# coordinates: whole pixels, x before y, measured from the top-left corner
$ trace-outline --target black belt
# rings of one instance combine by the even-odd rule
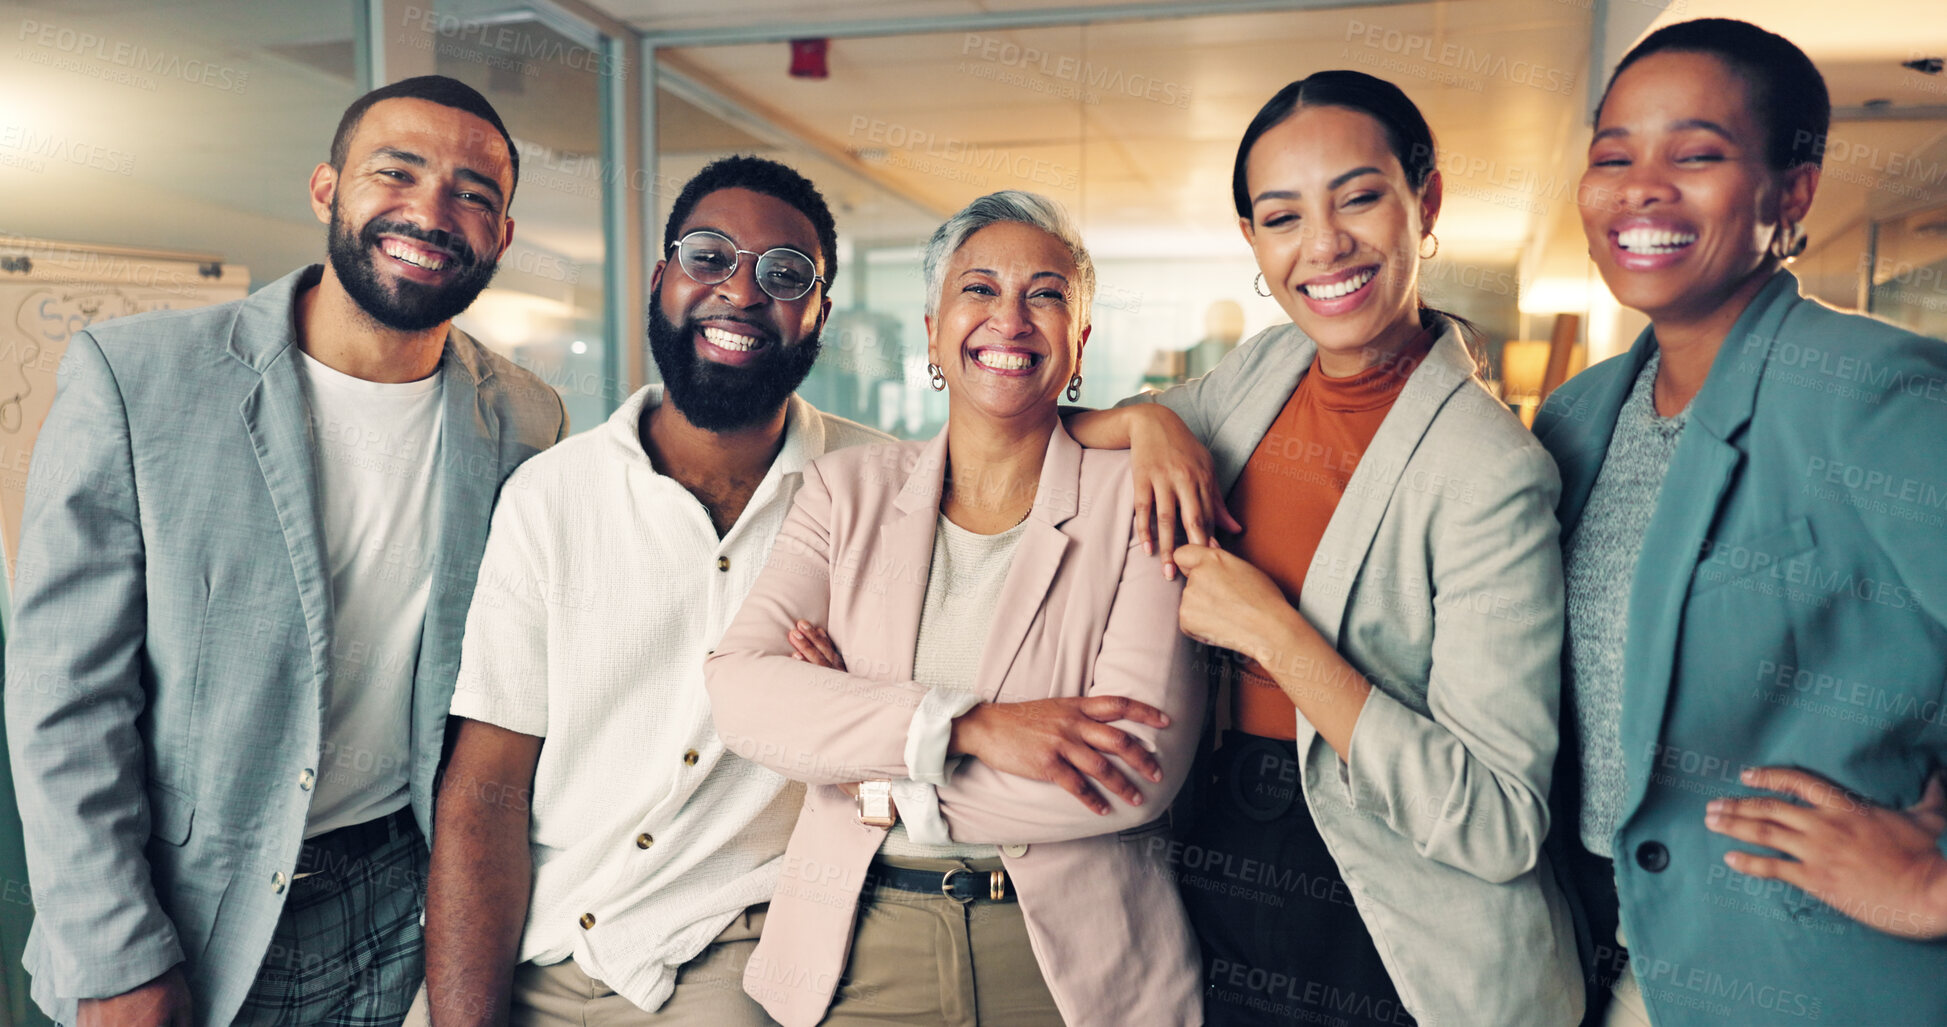
[[[977,901],[1013,901],[1017,898],[1012,881],[1004,870],[985,871],[959,867],[944,871],[899,868],[876,861],[869,872],[868,885],[927,895],[943,895],[965,904]]]
[[[293,877],[347,867],[351,860],[374,851],[404,833],[418,831],[411,806],[407,805],[387,816],[337,829],[308,840],[302,846]]]

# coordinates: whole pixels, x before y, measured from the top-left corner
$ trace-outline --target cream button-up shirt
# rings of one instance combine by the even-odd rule
[[[648,386],[631,396],[601,428],[568,439],[522,466],[501,491],[468,619],[452,714],[544,738],[535,775],[529,831],[535,876],[519,960],[549,965],[568,958],[643,1010],[657,1010],[673,991],[676,968],[696,955],[745,907],[770,900],[787,839],[798,814],[803,787],[726,751],[713,726],[701,666],[755,581],[802,480],[802,465],[830,449],[887,438],[790,397],[783,447],[737,522],[719,539],[705,507],[676,481],[657,473],[641,444],[637,426],[644,406],[662,402],[661,386]]]

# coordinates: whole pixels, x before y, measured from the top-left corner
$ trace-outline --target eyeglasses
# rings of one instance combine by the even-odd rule
[[[815,267],[810,257],[794,249],[779,247],[760,253],[739,249],[731,239],[714,231],[696,230],[669,246],[677,251],[677,259],[684,272],[697,283],[713,285],[728,281],[738,270],[741,254],[756,256],[755,279],[765,293],[780,301],[795,301],[806,295],[815,284],[827,280],[815,273]]]

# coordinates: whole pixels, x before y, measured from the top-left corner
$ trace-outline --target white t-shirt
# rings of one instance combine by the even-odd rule
[[[442,422],[443,373],[410,383],[375,383],[343,374],[300,352],[300,367],[310,411],[313,448],[334,617],[328,697],[315,787],[305,837],[387,816],[409,803],[411,701],[413,680],[430,589],[437,493],[436,472]]]
[[[1014,553],[1025,532],[1025,520],[1000,534],[982,535],[961,527],[942,514],[938,518],[926,593],[917,633],[913,671],[913,680],[937,692],[954,693],[947,716],[916,715],[909,731],[909,751],[944,752],[950,741],[953,717],[977,705],[976,679],[991,623],[1011,568]],[[931,858],[991,858],[1001,854],[997,846],[953,843],[946,839],[934,785],[913,780],[893,781],[893,795],[900,816],[879,849],[886,855]],[[959,762],[942,760],[942,775]],[[914,732],[928,736],[916,740]]]

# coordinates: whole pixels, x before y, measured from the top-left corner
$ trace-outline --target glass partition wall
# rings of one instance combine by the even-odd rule
[[[272,6],[234,0],[199,0],[163,5],[116,0],[87,5],[18,5],[0,19],[0,231],[13,238],[195,254],[248,268],[254,288],[323,258],[325,230],[309,209],[305,187],[313,167],[325,158],[339,115],[364,89],[356,3],[345,1]]]
[[[0,234],[14,238],[187,254],[247,268],[253,289],[323,257],[325,229],[309,210],[305,182],[328,148],[341,111],[385,73],[372,67],[367,3],[258,4],[237,0],[194,0],[163,6],[117,2],[74,11],[25,9],[0,25],[11,48],[0,72]],[[608,210],[628,184],[613,117],[611,79],[628,76],[633,39],[617,40],[551,6],[503,1],[429,0],[426,6],[392,3],[387,13],[400,63],[457,78],[478,89],[496,106],[521,152],[522,180],[510,208],[516,234],[492,285],[457,323],[475,338],[537,372],[561,391],[576,431],[600,422],[626,388],[614,340]]]
[[[635,37],[623,27],[572,13],[569,0],[329,0],[265,3],[254,0],[176,0],[167,4],[99,1],[13,5],[0,18],[0,252],[0,282],[27,272],[21,252],[60,254],[83,270],[140,283],[181,261],[243,269],[252,290],[325,257],[326,229],[310,210],[306,186],[348,104],[372,86],[436,70],[484,92],[501,114],[521,153],[522,179],[510,208],[516,236],[491,286],[457,323],[481,342],[537,372],[561,392],[576,431],[600,424],[628,387],[619,338],[634,333],[625,268],[634,268],[616,212],[630,206],[632,135],[615,97],[627,95]],[[0,1026],[45,1023],[31,1003],[19,958],[33,910],[4,752],[0,746]],[[12,343],[16,312],[8,309],[0,335],[8,362],[31,362],[35,351]],[[24,472],[29,455],[0,430],[0,461],[11,475]],[[22,366],[0,368],[0,400],[18,391]],[[69,330],[121,311],[103,308],[63,322]]]
[[[611,80],[631,70],[595,27],[554,9],[513,0],[442,0],[419,13],[422,43],[433,51],[437,73],[454,77],[481,91],[501,114],[520,151],[521,180],[510,210],[517,228],[493,285],[455,323],[548,381],[562,396],[575,432],[600,424],[624,394],[619,346],[609,303],[607,208],[628,185],[619,157],[624,148],[607,127],[613,122]]]

